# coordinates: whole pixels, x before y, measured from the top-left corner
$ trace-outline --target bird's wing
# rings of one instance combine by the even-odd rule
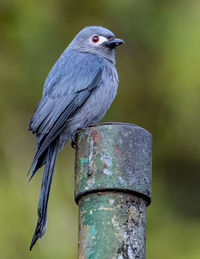
[[[37,151],[35,155],[32,167],[42,155],[50,144],[62,131],[65,126],[66,121],[79,107],[83,105],[94,89],[99,86],[102,79],[103,68],[104,70],[102,59],[96,56],[80,52],[78,53],[73,53],[73,64],[71,54],[68,58],[59,75],[57,70],[54,71],[57,73],[57,81],[52,81],[53,76],[51,71],[48,77],[50,76],[50,81],[53,82],[51,88],[47,79],[46,83],[47,87],[44,90],[43,97],[36,109],[29,127],[32,132],[38,136]],[[67,71],[64,74],[63,70]]]
[[[84,53],[73,50],[66,53],[64,52],[55,64],[49,74],[45,82],[43,93],[43,97],[39,103],[30,122],[29,127],[33,134],[40,135],[48,134],[50,129],[60,115],[72,101],[75,96],[80,92],[89,87],[92,83],[99,71],[104,69],[102,58],[88,53]]]

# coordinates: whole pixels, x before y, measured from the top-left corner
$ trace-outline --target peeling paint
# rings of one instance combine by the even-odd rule
[[[145,259],[145,239],[146,209],[147,203],[150,203],[151,197],[151,136],[149,132],[137,126],[128,124],[110,124],[90,127],[81,131],[78,136],[78,147],[76,151],[75,178],[75,198],[79,208],[79,259]]]
[[[92,139],[90,139],[89,146],[89,151],[88,166],[88,176],[91,176],[92,175],[93,159],[92,160],[93,154],[94,144],[94,140]]]
[[[86,234],[84,238],[79,242],[83,242],[82,246],[82,253],[86,251],[85,257],[79,257],[86,259],[102,259],[119,258],[130,259],[139,258],[144,259],[145,243],[145,217],[146,203],[140,198],[129,194],[113,193],[108,193],[105,195],[99,196],[95,194],[90,194],[79,201],[79,216],[82,228]]]
[[[87,255],[88,246],[89,246],[88,242],[89,230],[89,226],[82,226],[79,231],[79,259],[85,259]]]
[[[132,247],[129,245],[128,248],[128,255],[130,259],[135,259],[135,258]]]
[[[101,155],[101,160],[104,165],[103,173],[110,176],[114,173],[113,172],[111,169],[112,169],[112,157],[110,156],[108,156],[104,154]]]
[[[112,157],[104,154],[102,154],[101,157],[101,161],[103,161],[108,167],[112,165]]]
[[[104,259],[117,258],[132,259],[139,258],[144,259],[145,243],[145,217],[146,203],[140,198],[128,194],[112,193],[107,193],[106,195],[100,196],[95,194],[91,194],[79,201],[79,215],[82,228],[87,230],[85,238],[82,239],[84,251],[87,251],[85,259]]]
[[[89,179],[88,177],[87,183],[87,187],[86,185],[85,190],[89,189],[89,187],[94,185],[95,181],[94,177],[90,177]]]
[[[102,204],[99,208],[99,210],[116,210],[113,208],[107,208],[103,207],[103,206]]]
[[[113,205],[115,201],[114,199],[110,199],[109,202],[109,204]]]
[[[128,190],[141,193],[147,197],[147,202],[149,203],[151,199],[151,134],[145,130],[137,126],[128,124],[124,124],[114,125],[110,124],[108,125],[101,125],[87,128],[81,131],[78,136],[78,147],[76,151],[77,162],[76,163],[76,180],[75,197],[77,197],[79,192],[82,194],[86,191],[93,190],[109,189]],[[133,147],[128,147],[130,143]]]
[[[103,173],[109,176],[110,176],[114,173],[113,172],[106,168],[104,170],[103,168]]]
[[[118,178],[120,183],[123,184],[125,184],[125,179],[124,181],[123,177],[119,176]]]

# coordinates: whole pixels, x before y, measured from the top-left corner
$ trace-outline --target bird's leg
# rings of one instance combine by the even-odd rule
[[[71,147],[74,149],[76,149],[77,146],[76,137],[77,136],[73,137],[75,136],[71,137]]]

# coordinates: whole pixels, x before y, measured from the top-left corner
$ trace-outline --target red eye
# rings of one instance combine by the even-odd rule
[[[99,36],[96,35],[92,37],[92,42],[97,43],[99,40]]]

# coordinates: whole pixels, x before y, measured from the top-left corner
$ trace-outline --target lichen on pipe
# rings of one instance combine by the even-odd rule
[[[80,131],[77,137],[76,159],[75,166],[75,200],[79,207],[79,259],[108,259],[113,258],[120,259],[145,258],[145,246],[146,206],[150,204],[152,191],[151,190],[152,177],[151,166],[151,157],[152,141],[151,134],[143,128],[135,125],[120,123],[110,123],[89,127]]]

